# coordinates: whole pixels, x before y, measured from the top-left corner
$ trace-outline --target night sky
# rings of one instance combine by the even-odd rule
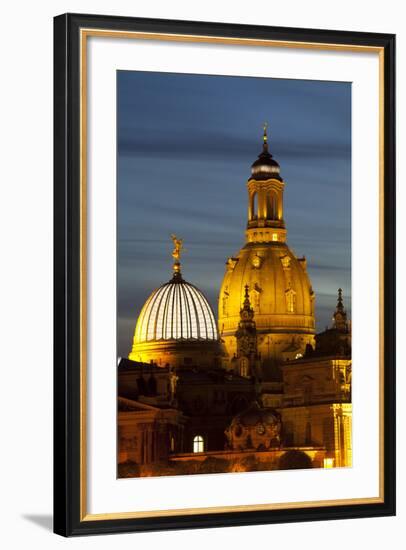
[[[131,349],[134,327],[142,305],[153,290],[172,277],[171,232],[183,238],[186,251],[182,258],[183,277],[203,290],[217,315],[217,297],[224,271],[226,259],[242,248],[247,217],[247,199],[246,182],[250,174],[250,166],[262,149],[262,123],[269,122],[269,149],[281,167],[281,175],[285,181],[284,216],[288,232],[287,243],[297,256],[305,255],[308,261],[308,271],[316,296],[316,318],[319,331],[331,322],[338,287],[343,287],[345,307],[350,313],[351,279],[351,83],[119,71],[117,75],[118,119],[117,135],[118,149],[118,356],[126,356]]]

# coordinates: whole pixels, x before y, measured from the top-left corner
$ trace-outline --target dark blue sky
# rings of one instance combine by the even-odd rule
[[[250,173],[250,166],[260,152],[263,122],[268,120],[270,150],[281,167],[281,174],[285,181],[284,211],[288,232],[288,244],[298,256],[305,255],[308,261],[308,270],[316,295],[317,329],[321,330],[329,323],[336,301],[337,287],[343,287],[346,308],[350,312],[351,273],[351,83],[119,71],[117,76],[118,124],[118,355],[125,356],[130,351],[135,323],[141,308],[151,291],[171,277],[171,232],[183,238],[187,250],[182,260],[184,278],[198,286],[206,295],[216,313],[218,292],[224,272],[224,262],[243,246],[247,207],[246,182]]]

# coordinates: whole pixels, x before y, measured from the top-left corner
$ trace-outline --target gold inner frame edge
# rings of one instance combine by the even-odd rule
[[[92,521],[146,518],[175,516],[289,509],[302,509],[315,507],[375,504],[384,502],[384,334],[384,270],[383,257],[384,235],[384,88],[384,47],[347,44],[322,43],[243,38],[234,38],[218,36],[190,35],[171,33],[161,33],[80,28],[80,225],[80,405],[80,521]],[[87,241],[87,37],[99,37],[203,43],[215,43],[229,45],[290,48],[363,53],[378,53],[379,57],[379,385],[379,497],[373,497],[280,503],[224,506],[212,507],[89,514],[87,510],[87,409],[86,405],[87,387],[87,365]]]

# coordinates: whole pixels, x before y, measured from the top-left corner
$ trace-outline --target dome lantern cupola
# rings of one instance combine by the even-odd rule
[[[253,179],[262,180],[273,178],[281,180],[283,179],[280,176],[280,167],[278,163],[274,160],[272,154],[269,152],[267,130],[268,126],[266,122],[264,125],[263,143],[263,147],[262,151],[255,162],[251,165],[251,174]]]
[[[257,160],[252,164],[251,171],[251,176],[247,182],[248,198],[248,219],[246,237],[248,242],[267,242],[271,241],[282,242],[286,241],[286,231],[283,216],[283,200],[284,182],[280,174],[280,166],[273,158],[268,149],[267,124],[264,124],[263,147]]]

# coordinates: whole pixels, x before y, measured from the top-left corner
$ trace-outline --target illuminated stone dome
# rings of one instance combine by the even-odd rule
[[[280,446],[281,422],[281,415],[274,409],[260,406],[259,402],[254,402],[245,410],[234,417],[225,433],[229,448],[233,450],[247,450],[251,449],[258,450],[266,450]]]
[[[240,311],[243,303],[245,286],[248,285],[250,302],[253,309],[257,335],[257,346],[261,359],[263,380],[270,380],[276,372],[274,367],[286,360],[294,359],[305,353],[307,343],[314,346],[315,321],[314,317],[315,297],[307,271],[305,258],[298,258],[286,244],[286,228],[283,216],[283,202],[284,180],[270,171],[266,178],[258,178],[254,175],[247,181],[248,199],[248,219],[246,233],[246,242],[239,252],[227,260],[225,273],[219,294],[218,327],[230,361],[236,353],[236,333],[240,319]],[[265,132],[264,143],[267,147],[267,137]]]
[[[219,353],[220,349],[218,331],[213,311],[204,295],[197,287],[183,279],[180,269],[180,264],[178,260],[174,262],[174,271],[172,279],[153,291],[145,303],[138,318],[134,334],[132,350],[128,358],[135,361],[153,362],[161,366],[178,366],[182,364],[203,364],[212,363]]]

